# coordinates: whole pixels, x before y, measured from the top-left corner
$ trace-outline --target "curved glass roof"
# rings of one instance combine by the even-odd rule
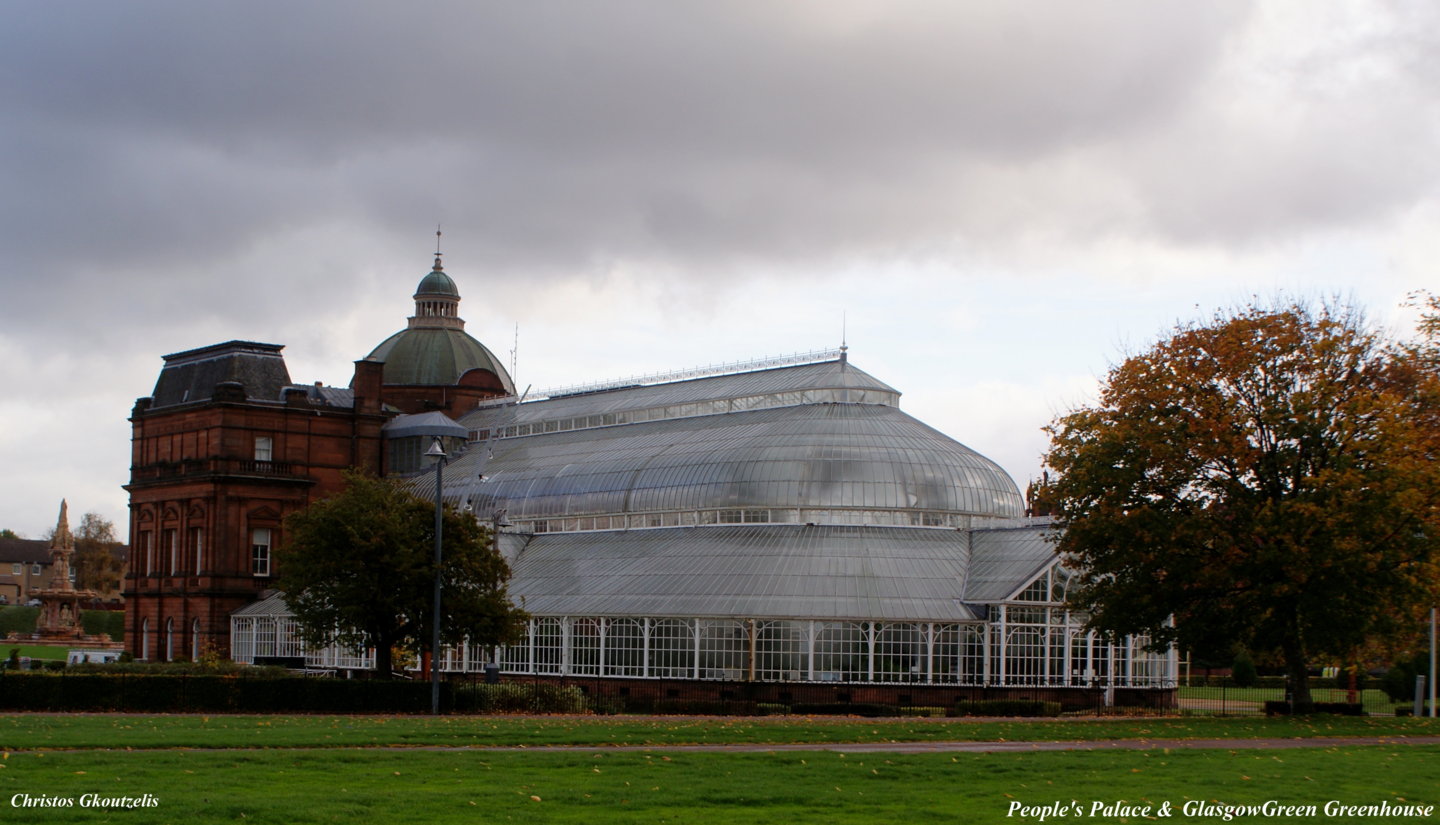
[[[487,479],[480,491],[514,521],[578,515],[651,513],[745,508],[768,511],[761,521],[831,521],[829,510],[894,510],[1008,518],[1023,513],[1022,497],[1011,478],[995,463],[897,409],[886,405],[814,403],[741,412],[695,416],[495,440],[487,450],[473,450],[453,463],[446,494],[463,497],[471,479],[483,472]]]
[[[962,602],[970,536],[966,531],[862,527],[809,527],[801,525],[748,526],[628,531],[608,534],[602,544],[583,533],[542,535],[531,538],[511,559],[510,596],[536,615],[736,617],[974,621],[977,615]]]

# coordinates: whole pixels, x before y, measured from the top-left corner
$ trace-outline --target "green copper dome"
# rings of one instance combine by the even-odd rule
[[[514,393],[513,381],[499,360],[482,344],[464,331],[465,324],[458,312],[460,295],[455,283],[444,271],[437,253],[433,269],[422,278],[415,293],[415,314],[411,317],[407,328],[387,338],[367,356],[367,360],[384,362],[382,383],[389,385],[455,386],[464,385]]]
[[[461,329],[447,328],[418,328],[412,327],[396,333],[385,340],[369,354],[368,360],[384,361],[383,382],[388,385],[457,385],[468,370],[478,369],[492,372],[508,392],[514,393],[513,382],[501,362],[481,343]]]

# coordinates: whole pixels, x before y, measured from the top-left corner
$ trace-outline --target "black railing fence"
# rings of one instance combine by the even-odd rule
[[[484,674],[471,674],[442,682],[441,707],[447,713],[916,716],[923,717],[1104,715],[1180,715],[1255,716],[1296,711],[1284,683],[1240,687],[1227,678],[1163,689],[935,686],[931,685],[652,680],[573,677],[486,679]],[[387,680],[326,675],[166,674],[91,671],[0,671],[0,709],[45,711],[425,713],[429,710],[429,683],[422,679]],[[1363,689],[1352,696],[1329,680],[1311,684],[1312,699],[1321,712],[1387,715],[1406,712],[1410,705],[1397,705],[1376,688]]]

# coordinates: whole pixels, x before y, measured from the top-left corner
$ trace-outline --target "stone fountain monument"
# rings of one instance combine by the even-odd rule
[[[59,517],[50,548],[51,578],[49,587],[31,593],[41,601],[41,611],[32,640],[41,643],[80,644],[90,647],[122,647],[105,635],[86,635],[81,620],[81,604],[98,598],[96,591],[75,589],[70,577],[71,562],[75,551],[74,538],[68,525],[68,503],[62,500]]]

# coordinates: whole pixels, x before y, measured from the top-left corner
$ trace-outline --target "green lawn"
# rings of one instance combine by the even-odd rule
[[[871,719],[791,717],[705,717],[335,716],[76,714],[8,714],[0,718],[0,749],[68,748],[357,747],[380,745],[422,746],[661,745],[665,744],[790,743],[1085,740],[1146,738],[1151,739],[1440,735],[1440,720],[1362,717],[1192,718],[981,721],[954,719]]]
[[[77,808],[8,810],[26,823],[116,822],[377,823],[521,822],[532,823],[820,823],[1037,822],[1007,815],[1012,806],[1077,802],[1088,813],[1094,803],[1168,804],[1177,815],[1187,801],[1260,804],[1269,800],[1302,805],[1440,802],[1440,747],[1391,746],[1277,751],[1188,751],[897,755],[796,752],[739,754],[589,751],[566,752],[292,751],[14,752],[0,763],[0,799],[7,803],[18,793],[79,800],[85,793],[158,797],[158,807],[106,812]],[[1355,821],[1318,816],[1265,818],[1277,822]],[[1094,822],[1142,822],[1144,817],[1096,816]],[[1222,820],[1174,815],[1168,821],[1191,822]],[[1365,822],[1430,821],[1377,817]]]
[[[1203,713],[1242,713],[1251,712],[1262,713],[1264,702],[1284,700],[1284,688],[1180,687],[1177,695],[1182,707],[1190,712]],[[1360,691],[1360,700],[1365,712],[1373,714],[1392,714],[1396,706],[1382,690],[1372,688]],[[1318,702],[1348,702],[1348,691],[1334,688],[1311,688],[1312,700]],[[1402,703],[1401,707],[1410,707],[1410,703]]]
[[[54,660],[65,661],[70,647],[60,647],[33,645],[24,645],[16,643],[6,643],[0,642],[0,653],[8,660],[11,651],[18,651],[19,656],[34,659]]]

